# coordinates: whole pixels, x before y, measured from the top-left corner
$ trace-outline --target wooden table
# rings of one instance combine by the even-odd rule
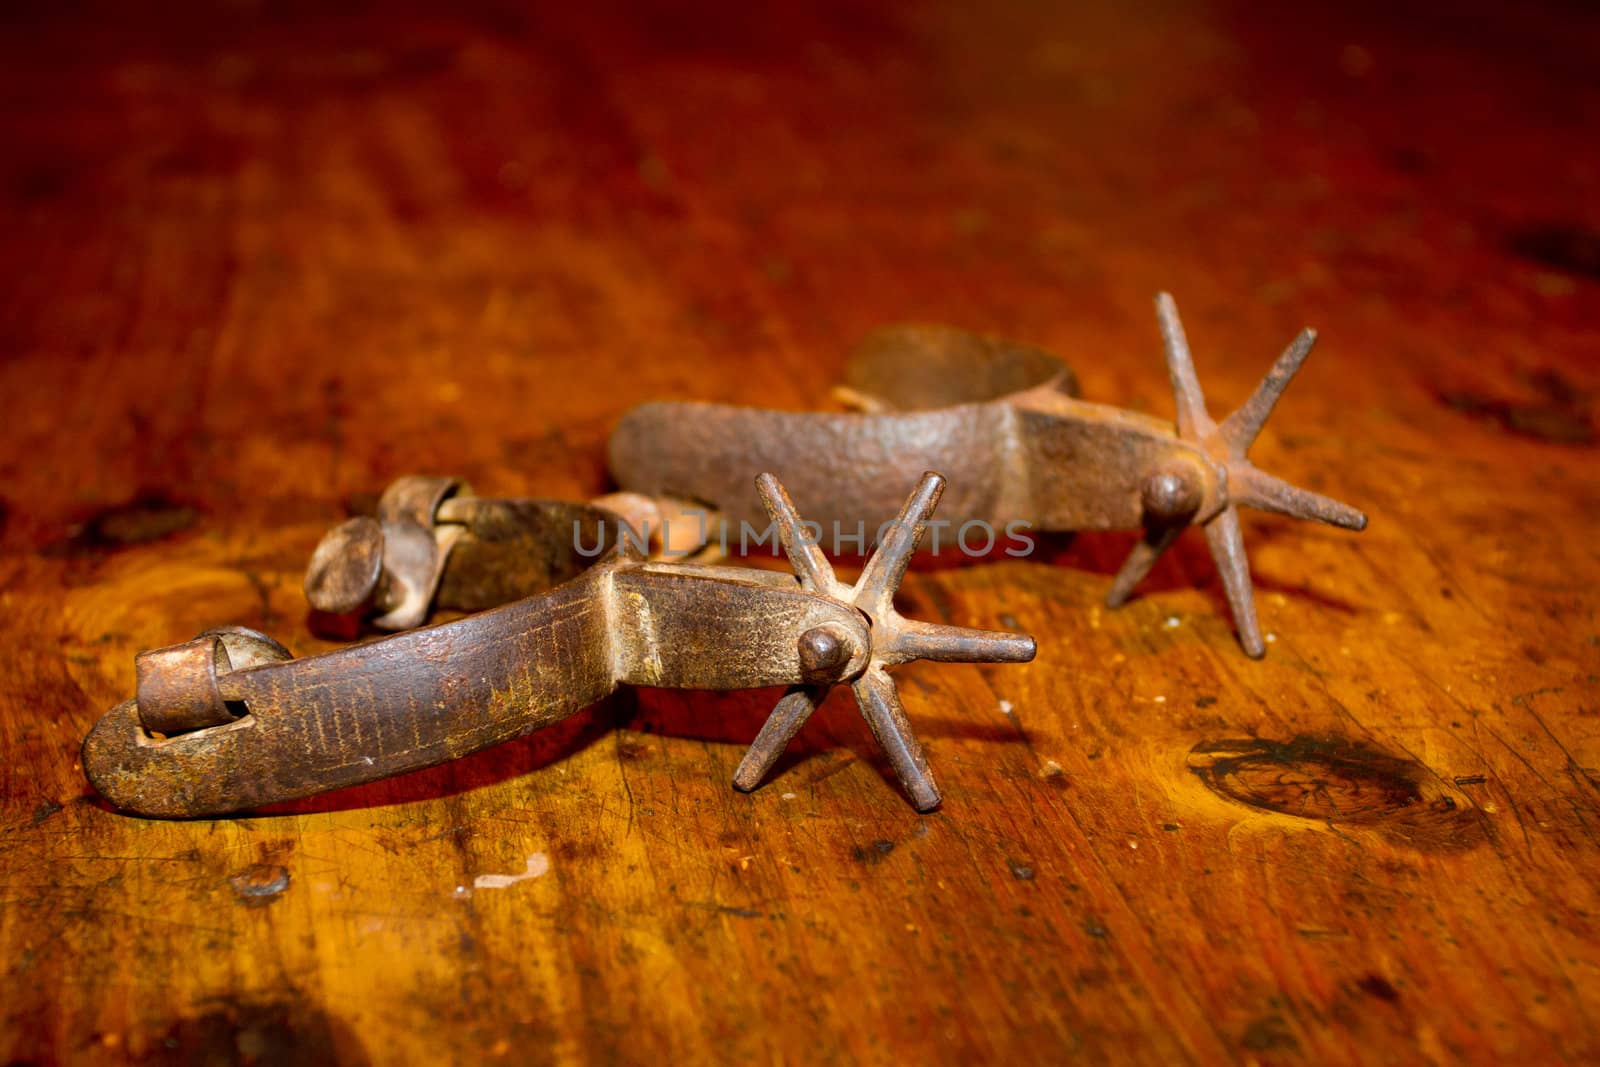
[[[1063,5],[641,5],[588,13],[468,4],[342,16],[244,3],[161,15],[118,5],[8,14],[3,42],[0,497],[0,917],[5,1059],[395,1062],[993,1061],[1546,1062],[1600,1057],[1600,843],[1595,394],[1600,387],[1599,19],[1578,7],[1394,16],[1369,5],[1253,14],[1233,4],[1056,10]],[[309,632],[299,575],[319,534],[402,472],[461,473],[483,493],[579,498],[605,490],[605,434],[623,410],[653,397],[694,397],[800,408],[822,403],[851,343],[880,322],[933,319],[1026,339],[1064,354],[1089,398],[1171,415],[1150,296],[1177,294],[1215,412],[1233,408],[1301,324],[1324,338],[1255,452],[1263,468],[1364,507],[1372,526],[1360,536],[1251,513],[1245,524],[1270,652],[1259,664],[1241,655],[1202,539],[1189,534],[1124,611],[1099,606],[1131,533],[1051,539],[1029,560],[917,569],[904,589],[908,614],[1037,634],[1032,668],[916,664],[899,672],[907,706],[947,791],[938,815],[911,812],[846,697],[823,708],[774,782],[746,797],[726,783],[775,694],[626,693],[550,730],[442,768],[249,817],[170,824],[123,817],[96,802],[75,759],[84,732],[133,687],[133,655],[230,621],[270,631],[301,655],[335,646]]]

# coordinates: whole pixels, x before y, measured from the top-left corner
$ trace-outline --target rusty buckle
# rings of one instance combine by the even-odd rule
[[[905,620],[892,600],[944,487],[941,476],[926,473],[853,585],[840,583],[775,476],[762,474],[756,488],[796,574],[648,560],[628,538],[615,538],[589,564],[544,592],[465,618],[298,660],[266,636],[240,628],[208,631],[193,641],[139,656],[137,697],[106,712],[83,743],[82,761],[90,782],[112,805],[156,818],[218,815],[364,783],[458,758],[570,716],[624,685],[715,690],[789,686],[736,771],[735,786],[754,790],[832,685],[846,684],[918,811],[936,808],[941,797],[886,669],[920,659],[956,662],[1027,662],[1035,655],[1031,636]],[[473,542],[484,552],[499,551],[483,514],[506,514],[493,503],[459,532],[430,532],[431,546],[400,522],[450,514],[461,520],[478,507],[451,480],[418,481],[395,494],[374,526],[352,527],[334,547],[362,565],[351,571],[360,581],[331,577],[351,611],[372,600],[389,623],[411,617],[431,583],[448,586],[447,558]],[[545,582],[575,563],[556,551],[555,564],[524,573]],[[610,517],[603,509],[575,505],[578,522]],[[349,565],[322,560],[324,577]],[[504,590],[455,590],[465,597]]]
[[[379,499],[375,515],[350,517],[326,533],[313,554],[303,583],[309,604],[319,613],[341,616],[354,615],[381,630],[407,630],[422,624],[436,608],[468,612],[484,610],[548,590],[578,575],[621,538],[631,538],[643,553],[679,559],[696,558],[704,542],[685,502],[625,492],[608,494],[586,504],[559,500],[479,498],[461,478],[410,474],[393,481]]]

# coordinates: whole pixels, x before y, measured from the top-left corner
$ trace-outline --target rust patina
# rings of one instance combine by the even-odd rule
[[[771,571],[647,560],[627,538],[617,539],[585,570],[548,591],[468,618],[298,660],[265,635],[242,629],[207,631],[193,641],[139,656],[137,697],[110,710],[85,739],[82,755],[86,775],[103,797],[125,811],[161,818],[216,815],[361,784],[467,755],[572,715],[624,685],[713,690],[790,686],[738,769],[735,786],[753,790],[831,685],[846,683],[918,811],[933,810],[941,798],[886,668],[918,659],[967,662],[1027,662],[1035,655],[1032,637],[904,620],[893,608],[893,596],[944,486],[939,474],[926,473],[853,587],[838,582],[775,477],[763,474],[757,487],[799,579]],[[418,484],[413,498],[434,509],[447,486]],[[387,550],[387,536],[350,555],[378,574],[369,557]],[[439,561],[419,550],[424,565]]]
[[[952,485],[945,512],[956,523],[980,519],[999,529],[1019,520],[1041,530],[1143,529],[1105,598],[1112,607],[1123,603],[1186,526],[1202,526],[1224,586],[1244,651],[1256,658],[1266,649],[1257,618],[1238,509],[1247,506],[1361,531],[1367,523],[1362,511],[1270,476],[1249,462],[1247,451],[1315,342],[1315,332],[1305,329],[1286,348],[1248,401],[1219,424],[1207,410],[1175,303],[1162,293],[1155,302],[1177,409],[1176,422],[1082,400],[1070,370],[1046,353],[939,327],[896,328],[873,335],[855,356],[842,394],[861,411],[835,414],[772,411],[704,403],[652,403],[625,415],[609,441],[610,469],[627,491],[702,500],[730,524],[756,519],[763,505],[741,471],[771,470],[784,480],[809,515],[823,523],[873,531],[892,514],[910,472],[931,468],[949,473]]]

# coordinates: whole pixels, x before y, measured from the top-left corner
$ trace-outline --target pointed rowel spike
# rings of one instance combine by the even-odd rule
[[[1185,527],[1181,522],[1146,528],[1140,540],[1136,542],[1114,580],[1105,598],[1106,606],[1114,608],[1122,606],[1131,596],[1136,587],[1148,574],[1158,559],[1175,541]]]
[[[912,732],[893,682],[881,667],[872,667],[851,685],[862,713],[918,812],[930,812],[939,806],[941,797],[920,744]]]
[[[1205,534],[1233,616],[1241,645],[1249,657],[1261,659],[1265,651],[1254,604],[1252,584],[1236,506],[1230,505],[1205,525]]]
[[[1203,394],[1193,363],[1190,349],[1173,297],[1165,291],[1157,295],[1155,303],[1176,405],[1176,423],[1180,438],[1190,441],[1197,441],[1213,432],[1215,425],[1207,411]]]
[[[797,733],[826,696],[829,686],[795,686],[790,689],[776,705],[736,770],[733,780],[736,789],[749,793],[757,788]]]
[[[1298,372],[1316,342],[1317,333],[1308,328],[1303,330],[1287,347],[1264,377],[1251,397],[1223,421],[1220,427],[1220,434],[1234,455],[1242,457],[1254,441],[1286,388]]]
[[[777,526],[780,539],[792,566],[803,587],[807,590],[831,595],[835,584],[835,575],[831,565],[817,543],[806,536],[803,523],[786,491],[774,474],[762,473],[756,479],[758,491],[769,514]]]
[[[919,622],[914,620],[900,620],[897,631],[892,637],[889,648],[874,650],[887,663],[897,663],[920,659],[938,662],[1006,663],[1031,662],[1036,655],[1036,643],[1030,635]]]
[[[870,614],[888,609],[924,532],[924,524],[936,508],[945,484],[943,477],[932,471],[925,472],[881,542],[866,563],[855,587],[855,604]]]
[[[1326,496],[1300,488],[1251,466],[1230,467],[1230,495],[1235,502],[1296,518],[1312,520],[1355,531],[1365,530],[1368,516],[1357,509]]]

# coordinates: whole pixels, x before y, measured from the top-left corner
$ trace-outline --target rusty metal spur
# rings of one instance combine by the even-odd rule
[[[1028,662],[1035,654],[1032,637],[904,619],[892,600],[944,487],[941,476],[926,473],[853,586],[840,583],[777,479],[768,473],[757,479],[758,492],[799,580],[773,571],[646,560],[627,538],[617,539],[585,570],[546,593],[457,620],[298,660],[265,635],[238,628],[211,630],[184,644],[143,653],[137,659],[137,697],[110,710],[91,731],[83,745],[84,772],[101,795],[121,809],[157,818],[215,815],[356,785],[461,757],[569,716],[625,685],[716,690],[789,686],[736,771],[735,786],[754,790],[830,687],[845,682],[918,811],[936,808],[940,795],[886,668],[920,659],[956,662]]]
[[[1368,520],[1353,507],[1275,478],[1252,465],[1246,453],[1315,342],[1315,332],[1307,328],[1285,349],[1250,399],[1219,424],[1209,416],[1174,300],[1163,292],[1155,303],[1177,408],[1176,425],[1147,415],[1080,400],[1072,372],[1046,352],[941,327],[903,327],[875,333],[854,356],[841,395],[863,411],[837,414],[771,411],[703,403],[647,403],[626,415],[609,440],[611,473],[624,490],[696,499],[721,512],[726,525],[754,516],[758,503],[735,472],[752,468],[773,471],[789,485],[807,512],[826,524],[873,531],[892,510],[907,472],[932,467],[948,473],[954,487],[947,505],[955,523],[987,522],[992,530],[1018,522],[1047,531],[1142,528],[1144,532],[1113,581],[1105,602],[1119,607],[1186,526],[1202,525],[1245,651],[1254,658],[1264,653],[1237,509],[1244,505],[1360,531]]]

